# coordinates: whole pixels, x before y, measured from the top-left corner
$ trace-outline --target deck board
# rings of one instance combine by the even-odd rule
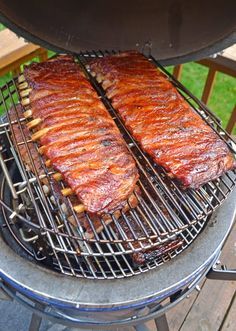
[[[173,331],[177,331],[180,329],[186,318],[186,316],[189,312],[189,311],[194,304],[195,300],[197,299],[198,293],[197,291],[193,291],[188,298],[184,299],[181,303],[177,305],[167,313],[167,318],[170,330]],[[201,285],[202,284],[206,281],[202,281]]]
[[[236,327],[236,292],[235,290],[234,296],[231,303],[230,307],[229,307],[227,315],[226,315],[222,325],[220,329],[220,331],[235,331]]]
[[[235,289],[235,285],[233,282],[225,283],[227,282],[207,280],[204,285],[194,304],[191,309],[186,318],[180,330],[183,331],[187,331],[191,330],[193,331],[204,330],[211,331],[219,329],[229,306]]]

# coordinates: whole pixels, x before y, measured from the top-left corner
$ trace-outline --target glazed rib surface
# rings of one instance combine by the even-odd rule
[[[29,85],[32,89],[29,96],[33,118],[39,118],[43,121],[38,129],[47,128],[46,133],[40,138],[40,142],[44,147],[43,153],[51,162],[53,168],[62,174],[64,180],[74,192],[87,211],[91,213],[102,213],[112,211],[125,205],[125,201],[132,193],[138,178],[138,172],[134,161],[127,149],[124,140],[108,112],[78,65],[68,56],[62,56],[46,62],[32,65],[25,68],[24,75]]]
[[[21,122],[20,127],[17,122],[17,118],[19,119],[23,117],[23,108],[19,103],[16,108],[11,108],[8,113],[9,119],[13,124],[12,125],[13,142],[16,149],[18,144],[19,153],[28,170],[30,170],[35,176],[35,168],[39,176],[42,176],[41,182],[48,187],[48,192],[50,192],[50,187],[54,187],[51,193],[51,201],[56,204],[55,199],[63,208],[64,213],[68,216],[68,220],[73,226],[78,227],[78,224],[74,216],[72,215],[70,202],[74,206],[78,205],[79,202],[76,196],[72,196],[69,203],[68,199],[61,193],[61,185],[52,177],[50,177],[50,185],[46,176],[45,178],[45,171],[40,160],[38,151],[33,142],[24,143],[23,134],[27,142],[30,141],[31,133],[27,127],[25,122]],[[91,227],[88,219],[84,213],[79,213],[79,222],[85,232],[85,236],[89,239],[94,237],[94,232],[99,233],[104,229],[104,223],[107,225],[113,221],[111,214],[103,214],[102,217],[103,222],[101,222],[101,216],[93,213],[88,213],[89,217],[93,225],[93,230]],[[141,195],[139,187],[136,185],[134,189],[135,194],[132,194],[127,200],[122,209],[122,212],[126,212],[131,208],[135,208],[138,204],[137,196]],[[121,210],[116,210],[112,215],[118,219],[121,215]],[[31,154],[32,162],[30,159],[29,154]]]
[[[236,167],[235,159],[225,143],[199,115],[195,112],[163,74],[146,58],[141,53],[130,51],[93,60],[89,65],[92,73],[102,85],[111,101],[113,106],[120,114],[126,126],[141,146],[153,159],[159,165],[165,169],[170,177],[175,179],[185,188],[197,188],[205,183],[218,177],[228,170]]]

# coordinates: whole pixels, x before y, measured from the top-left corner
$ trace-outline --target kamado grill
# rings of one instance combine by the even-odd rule
[[[134,207],[128,200],[129,208],[92,219],[87,212],[77,214],[70,196],[62,196],[59,192],[66,189],[62,181],[55,182],[55,173],[45,166],[45,161],[38,151],[39,145],[33,141],[25,127],[28,120],[23,117],[20,103],[24,104],[23,111],[29,110],[27,87],[22,76],[10,80],[0,91],[0,105],[7,114],[1,119],[0,132],[1,145],[0,158],[1,169],[0,194],[1,213],[0,262],[1,287],[9,295],[28,307],[34,312],[30,328],[34,331],[40,324],[40,318],[45,316],[59,323],[75,326],[101,328],[123,325],[136,325],[136,330],[145,330],[144,322],[155,317],[157,327],[164,330],[168,328],[163,314],[190,293],[203,277],[236,281],[236,275],[233,271],[214,269],[222,247],[232,226],[235,214],[235,197],[236,171],[229,171],[218,179],[211,181],[197,189],[184,190],[150,159],[126,128],[121,118],[110,102],[101,86],[92,75],[87,66],[92,59],[117,53],[121,49],[138,49],[165,74],[191,106],[225,142],[231,151],[236,154],[235,142],[221,126],[220,121],[210,110],[171,75],[165,69],[160,63],[174,63],[206,56],[235,42],[235,20],[233,16],[235,3],[224,5],[225,17],[216,25],[209,25],[207,19],[210,10],[212,22],[218,18],[221,8],[217,3],[201,12],[201,30],[204,34],[199,33],[192,41],[194,21],[198,18],[201,2],[189,5],[184,1],[167,1],[157,4],[151,1],[146,4],[134,2],[114,4],[103,2],[97,7],[93,4],[58,3],[51,2],[46,5],[56,12],[55,17],[47,16],[42,2],[31,9],[32,4],[0,1],[1,21],[26,38],[60,52],[70,52],[97,92],[122,134],[129,150],[136,162],[140,177],[137,184],[140,192],[133,192],[137,203]],[[94,51],[90,49],[101,47],[116,50]],[[22,155],[22,149],[27,157],[27,165]],[[153,55],[162,61],[156,61]],[[34,154],[39,156],[36,162]],[[158,29],[154,23],[160,24]],[[136,24],[141,20],[143,24]]]

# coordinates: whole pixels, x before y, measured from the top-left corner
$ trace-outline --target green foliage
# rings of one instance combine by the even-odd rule
[[[0,31],[4,30],[5,28],[5,26],[4,25],[0,23]]]

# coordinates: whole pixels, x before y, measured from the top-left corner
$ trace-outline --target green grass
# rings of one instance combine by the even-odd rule
[[[219,72],[218,71],[216,78],[212,94],[209,100],[208,106],[222,121],[223,126],[225,127],[230,117],[233,108],[236,102],[236,79],[232,77]],[[199,98],[201,98],[205,80],[207,76],[208,72],[208,68],[207,68],[195,63],[189,63],[183,66],[183,71],[181,81],[191,92]],[[235,127],[233,134],[236,134],[236,129]]]
[[[235,78],[226,75],[221,73],[217,73],[215,83],[211,97],[209,101],[208,106],[222,121],[224,127],[225,127],[229,119],[231,113],[236,101],[236,82]],[[188,63],[183,66],[183,70],[182,74],[181,81],[191,92],[199,98],[201,97],[208,71],[209,69],[196,63]],[[0,86],[4,85],[11,77],[10,73],[0,78]],[[0,23],[0,31],[4,29],[4,25]],[[49,50],[49,56],[52,56],[54,53]],[[168,67],[168,70],[172,71],[174,69],[172,67]],[[233,134],[236,134],[236,129],[235,127]],[[33,61],[38,61],[38,59],[33,59]],[[0,113],[2,113],[3,109],[0,109]]]
[[[5,26],[4,25],[0,23],[0,31],[4,30],[5,28]]]

